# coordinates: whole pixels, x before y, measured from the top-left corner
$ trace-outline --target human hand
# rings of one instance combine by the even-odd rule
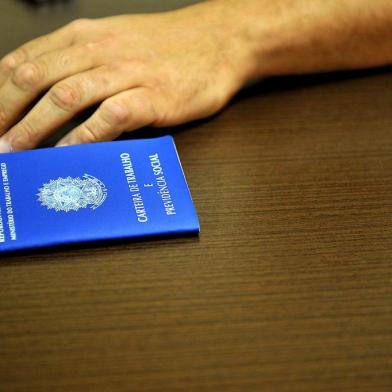
[[[221,24],[219,16],[204,7],[193,7],[169,13],[145,15],[126,15],[94,20],[78,20],[48,35],[29,42],[1,60],[0,77],[0,152],[25,150],[37,146],[73,117],[90,106],[101,103],[92,116],[61,139],[58,145],[65,145],[112,140],[125,131],[131,131],[144,126],[162,127],[175,125],[208,116],[220,110],[244,82],[230,49],[231,39]],[[32,104],[41,94],[45,94],[28,110]]]

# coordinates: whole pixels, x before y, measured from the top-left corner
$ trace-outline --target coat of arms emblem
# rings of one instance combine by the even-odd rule
[[[78,177],[75,178],[69,177],[64,178],[60,177],[55,180],[51,180],[40,188],[37,196],[42,205],[57,212],[62,211],[68,212],[71,211],[77,211],[80,209],[90,207],[92,210],[98,208],[105,200],[107,196],[107,191],[105,186],[102,181],[88,174],[84,174],[82,178]]]

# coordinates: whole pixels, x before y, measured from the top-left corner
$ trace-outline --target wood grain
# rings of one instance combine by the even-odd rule
[[[139,392],[212,391],[326,391],[391,391],[392,384],[392,74],[388,69],[354,74],[278,79],[260,84],[238,96],[227,109],[213,119],[176,130],[175,139],[200,217],[202,228],[200,237],[165,239],[42,252],[20,256],[2,257],[0,263],[0,391],[135,391]],[[32,19],[21,35],[33,34],[36,25]],[[23,13],[26,6],[18,3],[18,12]],[[112,0],[117,6],[125,3]]]

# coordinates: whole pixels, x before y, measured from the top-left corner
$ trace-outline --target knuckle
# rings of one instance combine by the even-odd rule
[[[99,41],[93,41],[91,42],[86,43],[82,46],[82,50],[85,52],[94,52],[102,48]]]
[[[84,125],[84,130],[82,139],[84,142],[91,143],[98,142],[100,139],[98,134],[96,130],[87,122],[85,122]]]
[[[18,65],[24,61],[27,57],[25,50],[23,48],[19,48],[18,50],[9,54],[2,59],[0,63],[1,64],[1,68],[9,72],[15,69]]]
[[[0,66],[1,70],[7,73],[11,72],[15,67],[16,65],[15,59],[10,55],[3,58],[0,62]]]
[[[87,53],[90,55],[94,55],[95,53],[99,53],[103,51],[108,49],[110,47],[109,43],[106,39],[100,40],[102,39],[97,39],[99,40],[90,41],[84,44],[81,48],[83,52],[83,53]]]
[[[64,68],[68,66],[72,61],[73,60],[71,56],[70,57],[67,53],[61,52],[63,53],[58,54],[57,61],[58,66],[62,68]]]
[[[116,35],[114,33],[110,32],[108,32],[105,36],[98,41],[98,46],[101,48],[112,48],[116,46],[119,42]]]
[[[111,125],[119,125],[124,123],[128,121],[130,114],[128,107],[123,103],[118,100],[110,99],[102,103],[100,110],[101,116],[103,120],[107,123]]]
[[[85,31],[90,29],[93,23],[93,20],[88,18],[81,18],[73,21],[68,25],[72,31],[76,33],[80,33],[85,32]]]
[[[87,52],[91,56],[93,56],[96,54],[103,53],[103,51],[107,51],[113,49],[115,49],[118,45],[118,40],[111,36],[111,33],[108,33],[104,38],[100,37],[98,39],[94,39],[81,45],[80,50],[81,48],[82,55],[86,55]]]
[[[37,132],[33,126],[28,122],[26,121],[25,121],[18,123],[17,134],[12,143],[12,145],[13,145],[19,148],[22,148],[35,145],[36,144],[37,136],[38,138]]]
[[[146,95],[142,94],[136,94],[130,99],[130,104],[133,109],[138,115],[138,122],[144,125],[153,123],[156,119],[156,115],[154,106],[151,99],[149,99]]]
[[[133,94],[129,99],[129,103],[135,111],[141,113],[145,113],[147,109],[147,101],[146,96],[141,94]]]
[[[133,74],[140,76],[141,75],[145,75],[143,76],[149,75],[150,65],[145,59],[139,58],[131,58],[133,59],[128,59],[125,61],[116,62],[112,63],[113,67],[118,69],[120,72],[129,73],[131,70]]]
[[[73,86],[63,83],[59,83],[52,88],[49,92],[49,98],[54,105],[64,110],[69,111],[79,106],[82,100],[82,95],[79,87]]]
[[[167,107],[161,107],[159,111],[159,112],[154,111],[154,116],[151,125],[158,128],[163,127],[170,125],[176,124],[177,122],[175,121],[176,117],[173,113],[174,112]]]
[[[43,67],[37,64],[38,63],[29,62],[23,64],[17,68],[12,79],[14,84],[18,87],[22,89],[28,89],[33,87],[37,87],[42,82],[44,78],[44,74]]]
[[[155,101],[152,96],[153,95],[146,89],[133,97],[132,104],[141,115],[141,120],[143,123],[150,124],[154,123],[157,120],[158,116],[156,109]]]

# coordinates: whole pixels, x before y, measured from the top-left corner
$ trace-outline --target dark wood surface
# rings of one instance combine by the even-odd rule
[[[202,229],[200,237],[155,240],[41,252],[20,256],[2,256],[0,263],[0,391],[188,391],[313,391],[390,391],[392,387],[392,73],[387,70],[354,74],[282,79],[262,83],[243,93],[220,115],[206,122],[189,125],[174,135],[201,221]],[[0,51],[5,54],[11,47],[80,15],[93,16],[146,9],[157,2],[137,1],[78,1],[62,9],[47,11],[31,8],[15,0],[1,0]],[[170,8],[175,2],[159,2]]]

